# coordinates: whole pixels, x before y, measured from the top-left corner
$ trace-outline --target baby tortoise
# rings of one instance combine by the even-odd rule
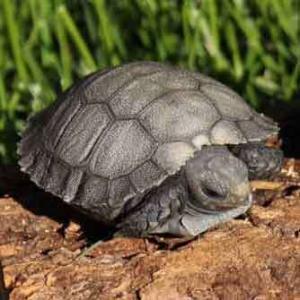
[[[278,132],[278,126],[270,119],[252,110],[241,97],[224,85],[206,76],[155,62],[136,62],[92,74],[73,86],[53,104],[30,119],[18,148],[21,169],[41,188],[61,198],[66,202],[95,219],[114,228],[118,234],[134,236],[148,236],[154,234],[169,234],[179,236],[195,236],[213,226],[243,214],[252,205],[248,179],[265,178],[279,171],[282,161],[282,151],[264,147],[265,140]]]

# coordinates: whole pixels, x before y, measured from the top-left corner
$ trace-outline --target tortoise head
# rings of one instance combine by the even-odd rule
[[[246,204],[247,203],[250,191],[249,187],[247,166],[240,160],[231,154],[226,147],[218,146],[204,147],[195,157],[188,161],[185,167],[185,174],[188,186],[190,197],[188,202],[189,206],[192,210],[209,213],[216,213],[229,210]]]
[[[245,212],[251,204],[251,196],[249,187],[247,166],[244,163],[230,153],[226,147],[216,146],[210,146],[203,149],[195,155],[195,157],[188,161],[181,173],[173,177],[169,178],[160,186],[156,189],[150,192],[143,201],[143,205],[138,207],[133,214],[130,214],[120,226],[122,233],[126,235],[139,235],[146,236],[150,234],[169,234],[179,236],[195,236],[213,226],[233,218]]]
[[[169,233],[181,236],[195,236],[218,224],[236,217],[244,213],[250,207],[252,200],[249,186],[247,166],[240,160],[230,153],[227,147],[217,146],[204,147],[195,157],[188,161],[183,171],[183,177],[186,193],[180,197],[182,206],[176,213],[173,212],[168,219],[154,228],[151,233]]]

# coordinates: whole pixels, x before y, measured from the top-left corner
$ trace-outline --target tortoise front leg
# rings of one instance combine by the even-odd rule
[[[243,161],[248,167],[249,177],[250,180],[259,179],[267,179],[272,177],[277,174],[280,170],[282,165],[283,159],[283,153],[280,149],[276,149],[265,146],[263,143],[251,143],[247,144],[243,144],[232,147],[233,154]]]

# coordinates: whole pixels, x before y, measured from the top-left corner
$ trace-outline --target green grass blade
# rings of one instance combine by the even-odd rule
[[[70,35],[73,41],[81,55],[85,65],[86,70],[84,72],[89,73],[96,70],[96,64],[87,46],[71,16],[65,6],[61,5],[60,5],[58,9],[58,13],[66,29]]]
[[[13,4],[14,2],[10,0],[3,0],[2,4],[3,6],[3,12],[6,23],[8,35],[10,42],[11,49],[15,60],[15,63],[18,74],[22,83],[26,83],[28,79],[28,76],[24,61],[23,62],[21,46],[21,41],[19,33],[19,29],[17,25],[15,12],[14,10],[15,6]]]

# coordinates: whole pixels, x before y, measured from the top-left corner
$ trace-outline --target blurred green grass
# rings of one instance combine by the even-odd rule
[[[169,0],[40,0],[0,0],[0,161],[6,163],[16,161],[15,148],[19,133],[23,128],[28,115],[45,107],[55,99],[57,93],[67,88],[80,77],[101,68],[135,60],[149,60],[166,61],[211,75],[234,88],[255,108],[260,109],[263,101],[281,101],[292,104],[299,90],[300,67],[299,16],[299,0],[187,0],[183,1]]]

